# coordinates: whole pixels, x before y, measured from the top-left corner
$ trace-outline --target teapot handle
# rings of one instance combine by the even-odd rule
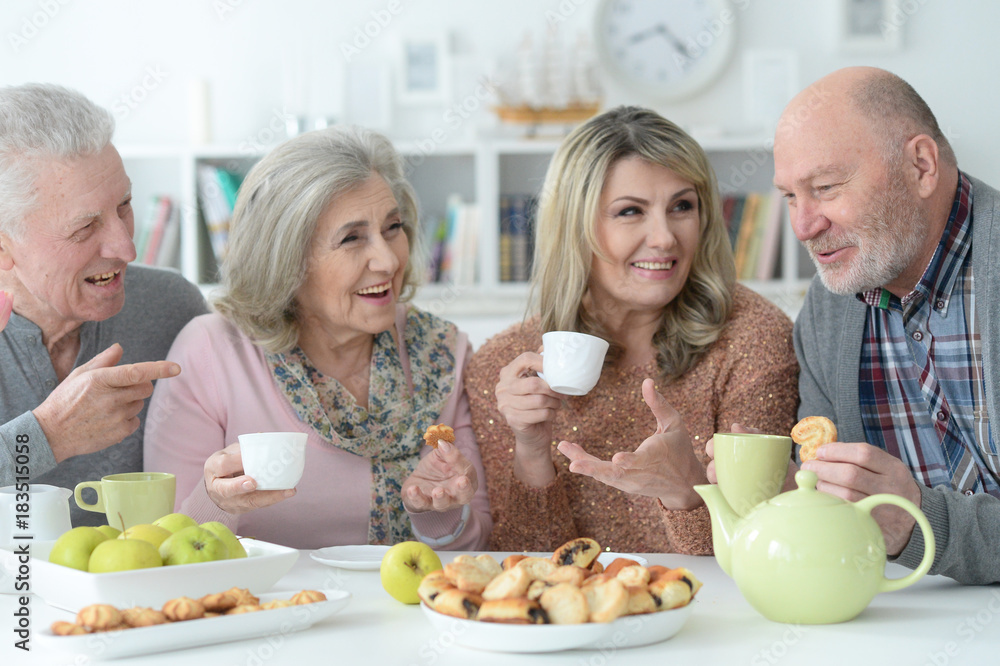
[[[890,504],[906,510],[916,521],[922,531],[924,539],[924,555],[920,563],[910,574],[898,579],[890,579],[883,577],[879,587],[879,592],[895,591],[906,587],[914,583],[925,575],[930,568],[934,560],[936,550],[934,537],[930,525],[922,511],[911,502],[903,497],[892,494],[877,494],[855,502],[855,506],[869,514],[875,506],[882,504]]]

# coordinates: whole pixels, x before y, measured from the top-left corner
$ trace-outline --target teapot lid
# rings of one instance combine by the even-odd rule
[[[824,492],[817,491],[816,486],[818,479],[816,473],[808,470],[799,470],[795,475],[795,481],[799,488],[781,494],[769,501],[770,505],[788,507],[816,507],[835,506],[847,504],[843,499]]]

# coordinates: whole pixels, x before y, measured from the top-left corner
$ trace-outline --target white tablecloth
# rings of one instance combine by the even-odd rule
[[[460,666],[503,664],[598,666],[618,664],[748,664],[752,666],[874,664],[884,666],[1000,663],[1000,587],[964,587],[945,577],[926,577],[910,588],[877,596],[867,610],[851,622],[836,625],[798,626],[769,622],[753,610],[712,558],[674,555],[646,555],[652,564],[689,567],[704,583],[689,621],[676,637],[660,644],[625,650],[608,643],[604,649],[543,654],[515,655],[475,651],[455,645],[453,636],[433,630],[418,606],[401,605],[382,590],[378,572],[348,571],[319,564],[303,551],[296,565],[273,589],[292,592],[304,589],[329,588],[348,590],[353,596],[347,608],[304,631],[108,662],[116,664],[219,666],[255,666],[289,664]],[[16,597],[0,594],[0,664],[71,664],[82,666],[92,662],[88,657],[38,649],[28,654],[14,648]],[[43,632],[56,619],[72,619],[69,613],[48,606],[35,597],[30,603],[32,632]],[[890,564],[887,575],[899,578],[906,570]],[[455,554],[442,552],[445,563]],[[494,554],[499,561],[508,553]]]

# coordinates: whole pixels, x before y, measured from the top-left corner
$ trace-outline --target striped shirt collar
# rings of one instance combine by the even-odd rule
[[[870,306],[886,309],[893,300],[905,304],[920,296],[924,298],[931,304],[934,311],[942,315],[946,314],[955,283],[971,246],[972,238],[972,193],[971,182],[963,173],[959,172],[958,186],[946,227],[931,259],[916,287],[899,301],[888,291],[881,287],[857,294],[857,298]]]

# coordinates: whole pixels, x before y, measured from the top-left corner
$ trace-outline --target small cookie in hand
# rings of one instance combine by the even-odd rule
[[[791,431],[791,436],[794,442],[800,445],[800,460],[805,461],[815,459],[819,447],[837,440],[837,429],[831,420],[822,416],[809,416],[799,421]]]
[[[441,424],[436,424],[428,427],[423,437],[426,444],[432,448],[437,448],[439,441],[443,440],[451,443],[455,443],[455,436],[453,428],[447,425]]]

